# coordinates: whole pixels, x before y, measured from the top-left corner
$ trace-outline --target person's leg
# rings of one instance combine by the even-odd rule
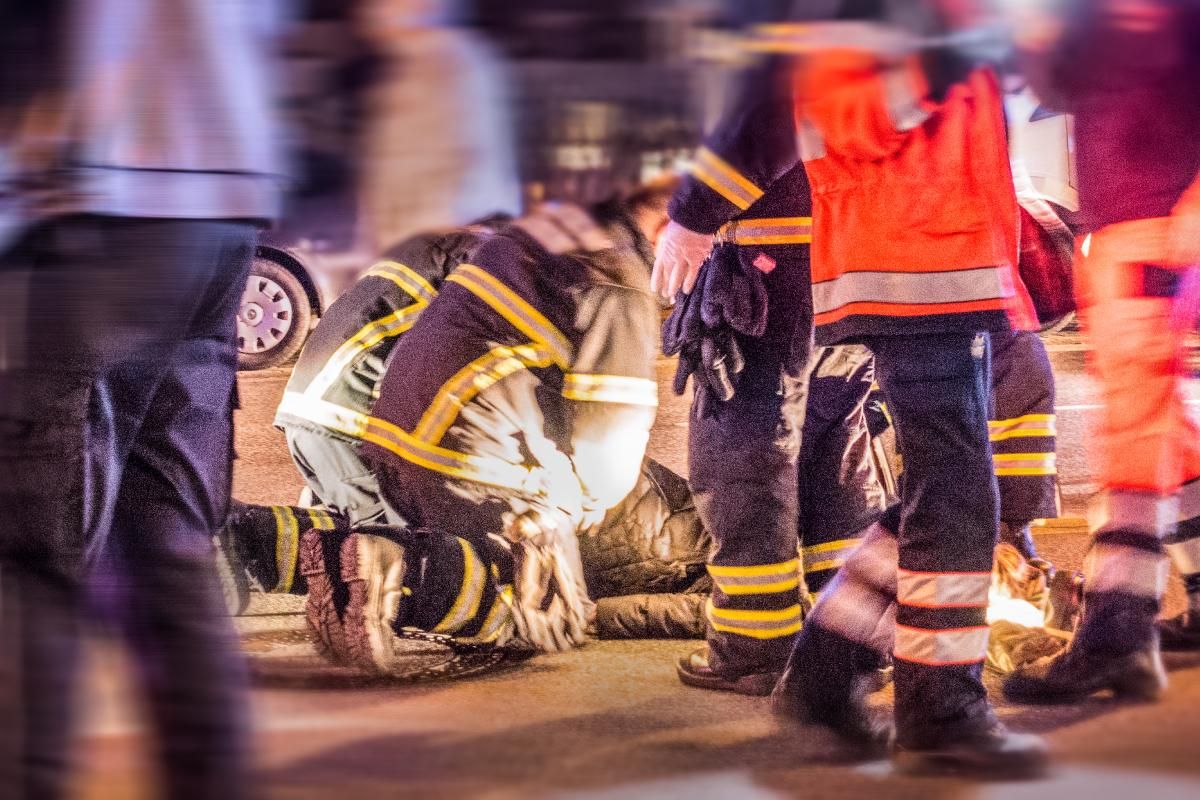
[[[802,439],[799,486],[800,496],[799,523],[804,576],[810,592],[820,593],[858,543],[859,534],[882,514],[888,504],[872,458],[864,407],[875,377],[871,352],[860,345],[820,349],[812,376]]]
[[[133,654],[158,735],[167,795],[182,798],[237,798],[249,795],[249,732],[246,698],[247,676],[215,571],[212,538],[227,514],[232,473],[233,417],[237,355],[232,325],[253,251],[255,232],[250,225],[212,222],[146,224],[131,245],[208,278],[206,290],[197,297],[186,334],[172,348],[127,459],[114,515],[112,539],[125,601],[117,615]],[[112,392],[119,396],[140,380],[143,365],[135,361],[111,376]]]
[[[394,511],[389,508],[380,491],[378,479],[362,460],[357,444],[335,436],[291,426],[284,430],[288,446],[294,462],[309,486],[322,504],[348,519],[351,524],[379,524],[404,525],[405,521]]]
[[[1001,541],[1014,545],[1026,559],[1038,558],[1030,529],[1032,520],[1056,517],[1058,513],[1056,452],[1055,391],[1054,375],[1043,343],[1036,333],[1027,331],[997,333],[991,334],[992,374],[992,405],[989,425],[994,465],[1000,492]]]

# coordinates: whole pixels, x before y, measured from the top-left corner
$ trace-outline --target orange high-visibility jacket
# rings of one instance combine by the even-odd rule
[[[800,148],[813,190],[812,277],[818,342],[827,344],[874,335],[993,330],[1009,328],[1008,311],[1014,307],[1014,272],[1018,251],[1018,209],[1010,167],[1000,85],[991,69],[978,68],[950,88],[941,102],[933,102],[917,60],[883,67],[874,56],[842,49],[807,57],[798,72],[796,113]]]

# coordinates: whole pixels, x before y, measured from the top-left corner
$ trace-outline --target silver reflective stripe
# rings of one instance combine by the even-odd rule
[[[1179,514],[1180,503],[1178,497],[1163,497],[1155,493],[1124,490],[1106,490],[1095,497],[1088,507],[1088,523],[1094,532],[1109,530],[1128,530],[1162,538],[1168,535],[1175,529]]]
[[[894,652],[897,659],[933,666],[945,666],[976,663],[985,659],[989,630],[987,625],[947,630],[933,630],[897,625]]]
[[[1200,573],[1200,537],[1185,541],[1166,545],[1166,549],[1170,559],[1183,576],[1187,576]]]
[[[801,606],[797,604],[781,610],[747,610],[718,608],[710,602],[708,608],[708,616],[711,627],[718,631],[760,639],[769,639],[786,637],[798,632],[802,624],[803,614]]]
[[[1085,586],[1086,592],[1119,592],[1147,598],[1157,599],[1163,597],[1169,572],[1169,560],[1158,554],[1137,548],[1103,542],[1094,544],[1084,562]]]
[[[868,302],[917,305],[954,303],[1005,298],[1009,293],[1004,288],[1000,269],[994,267],[932,273],[885,272],[871,271],[847,272],[834,279],[813,285],[814,311],[819,314],[831,312],[853,303]]]
[[[1047,453],[993,453],[994,471],[997,476],[1050,475],[1057,475],[1056,460],[1056,452]]]
[[[368,417],[361,413],[309,395],[289,391],[285,393],[276,415],[285,415],[311,422],[355,439],[361,439],[368,425]]]
[[[707,569],[718,589],[727,595],[771,594],[792,590],[799,586],[800,570],[799,558],[784,562],[766,565],[734,566],[708,565]]]
[[[904,605],[928,608],[957,608],[968,607],[981,608],[987,606],[988,594],[991,583],[991,573],[929,573],[900,570],[898,574],[898,601]]]

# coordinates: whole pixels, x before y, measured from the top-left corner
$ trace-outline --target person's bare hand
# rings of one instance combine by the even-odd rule
[[[659,240],[651,281],[651,289],[670,301],[681,289],[685,294],[692,292],[700,268],[711,252],[713,240],[711,235],[696,233],[671,220]]]

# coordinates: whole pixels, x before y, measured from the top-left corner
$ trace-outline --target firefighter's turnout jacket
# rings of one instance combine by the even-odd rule
[[[494,225],[483,223],[470,226],[420,234],[393,247],[327,310],[309,337],[291,375],[276,420],[276,426],[301,427],[357,442],[359,429],[345,422],[356,414],[369,413],[377,395],[378,384],[391,351],[436,296],[447,274],[468,258],[469,253],[494,232]]]
[[[621,212],[597,219],[575,206],[550,204],[479,246],[469,263],[455,269],[409,333],[395,346],[370,416],[354,415],[349,428],[364,441],[363,456],[379,477],[386,499],[412,524],[456,534],[501,533],[504,514],[535,514],[574,530],[596,523],[634,487],[657,404],[653,367],[658,308],[648,289],[649,245]]]

